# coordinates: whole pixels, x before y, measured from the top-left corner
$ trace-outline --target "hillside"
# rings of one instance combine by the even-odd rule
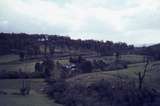
[[[58,53],[62,54],[65,53],[69,53],[87,51],[93,51],[101,55],[113,55],[114,52],[119,52],[123,54],[125,53],[133,52],[134,48],[134,46],[133,45],[129,45],[123,42],[118,42],[116,43],[111,41],[107,41],[89,40],[82,40],[80,39],[76,40],[69,37],[57,35],[39,34],[35,34],[17,33],[0,33],[0,54],[8,54],[12,53],[30,56],[34,55],[34,57],[36,57],[35,55],[40,55],[44,54],[53,55],[54,53]]]
[[[144,69],[144,65],[146,64],[142,63],[137,63],[139,64],[134,64],[128,65],[130,66],[126,69],[118,70],[103,72],[99,72],[84,74],[73,77],[66,80],[68,82],[71,84],[81,84],[85,86],[87,86],[91,84],[99,81],[103,79],[104,79],[110,82],[110,81],[112,82],[116,80],[122,80],[126,81],[133,80],[137,81],[138,84],[138,77],[136,73],[139,72],[143,71]],[[145,82],[147,85],[157,89],[158,90],[160,90],[160,81],[159,77],[160,73],[160,66],[158,66],[158,68],[157,66],[155,70],[154,68],[151,72],[148,72],[146,77]],[[150,63],[153,64],[160,64],[160,62],[152,62],[154,63]]]

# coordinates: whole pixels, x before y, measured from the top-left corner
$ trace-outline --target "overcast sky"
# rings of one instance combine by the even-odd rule
[[[41,33],[54,34],[67,35],[73,38],[104,40],[111,40],[115,42],[119,42],[120,41],[138,45],[139,44],[147,44],[160,43],[160,0],[0,0],[0,32],[14,32],[37,33]]]

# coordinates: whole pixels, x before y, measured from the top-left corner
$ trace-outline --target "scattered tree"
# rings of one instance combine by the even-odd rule
[[[146,76],[147,70],[148,72],[149,60],[147,60],[143,71],[141,72],[136,73],[138,76],[138,88],[141,90],[143,86],[144,80]]]
[[[25,56],[24,52],[21,52],[19,53],[20,61],[23,61],[25,57]]]
[[[42,68],[41,70],[41,65],[38,61],[35,65],[35,72],[41,72]]]
[[[51,75],[53,70],[54,70],[54,61],[50,60],[52,59],[47,58],[43,61],[42,66],[43,64],[43,70],[45,71],[43,71],[46,77],[46,78],[50,78]]]
[[[91,62],[86,60],[87,61],[82,62],[80,65],[80,67],[83,73],[88,73],[92,72],[92,67],[93,69],[92,64]]]

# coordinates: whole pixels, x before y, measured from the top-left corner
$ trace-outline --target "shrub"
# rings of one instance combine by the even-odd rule
[[[80,64],[80,68],[82,71],[82,73],[88,73],[92,72],[92,63],[89,61],[85,61]]]
[[[122,86],[122,87],[117,86],[116,82],[115,84],[114,84],[105,80],[101,80],[99,81],[94,83],[88,86],[84,86],[79,84],[71,85],[70,86],[64,81],[58,81],[52,84],[49,90],[48,94],[56,100],[56,102],[63,104],[65,105],[63,106],[104,106],[108,105],[115,106],[145,106],[149,104],[151,104],[156,101],[155,100],[156,96],[155,97],[156,92],[153,92],[153,90],[146,88],[141,90],[134,88],[126,86],[127,85],[129,84],[127,82],[124,86],[121,82]]]
[[[42,72],[42,66],[38,61],[35,65],[35,72]]]
[[[97,68],[102,70],[103,72],[107,66],[107,64],[102,60],[96,60],[98,61],[94,60],[93,63],[94,68]]]
[[[66,89],[67,85],[66,87],[66,82],[63,80],[54,81],[56,80],[52,81],[48,81],[49,85],[49,87],[47,93],[49,97],[54,98],[56,102],[61,103],[62,101],[63,96],[64,98],[64,93]]]

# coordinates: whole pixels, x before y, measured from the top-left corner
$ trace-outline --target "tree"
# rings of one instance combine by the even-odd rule
[[[41,72],[41,65],[38,61],[35,65],[35,72]]]
[[[138,72],[137,76],[138,74],[138,88],[141,90],[142,89],[145,77],[148,70],[149,62],[149,60],[147,60],[143,71],[142,72]]]
[[[24,52],[20,51],[22,52],[19,53],[20,61],[23,61],[25,56]]]
[[[115,52],[115,63],[118,63],[120,59],[120,53],[119,52]]]
[[[53,44],[50,44],[49,46],[50,54],[53,55],[55,51],[55,48]]]
[[[47,58],[43,61],[42,66],[43,64],[44,73],[47,79],[48,78],[52,75],[51,74],[52,70],[53,72],[54,66],[54,61],[53,61],[50,59]]]
[[[92,69],[92,63],[91,62],[86,60],[87,61],[82,62],[80,67],[83,73],[87,73],[92,72],[93,67]]]
[[[0,33],[0,54],[14,53],[18,53],[14,50],[24,50],[25,47],[26,53],[30,53],[36,55],[37,55],[40,53],[41,49],[41,45],[45,46],[44,47],[44,54],[47,55],[48,51],[48,49],[51,49],[51,54],[55,53],[54,52],[54,48],[61,48],[61,50],[65,50],[66,48],[74,50],[79,50],[77,49],[86,50],[94,51],[103,55],[111,55],[115,52],[117,51],[121,53],[129,53],[125,51],[130,51],[134,50],[134,47],[126,44],[122,42],[118,43],[114,43],[110,41],[105,41],[107,42],[102,41],[92,40],[84,40],[78,39],[80,40],[74,40],[69,37],[67,37],[56,35],[52,36],[44,34],[36,34],[14,33]],[[52,47],[53,45],[56,47]],[[50,47],[51,45],[51,48]]]

